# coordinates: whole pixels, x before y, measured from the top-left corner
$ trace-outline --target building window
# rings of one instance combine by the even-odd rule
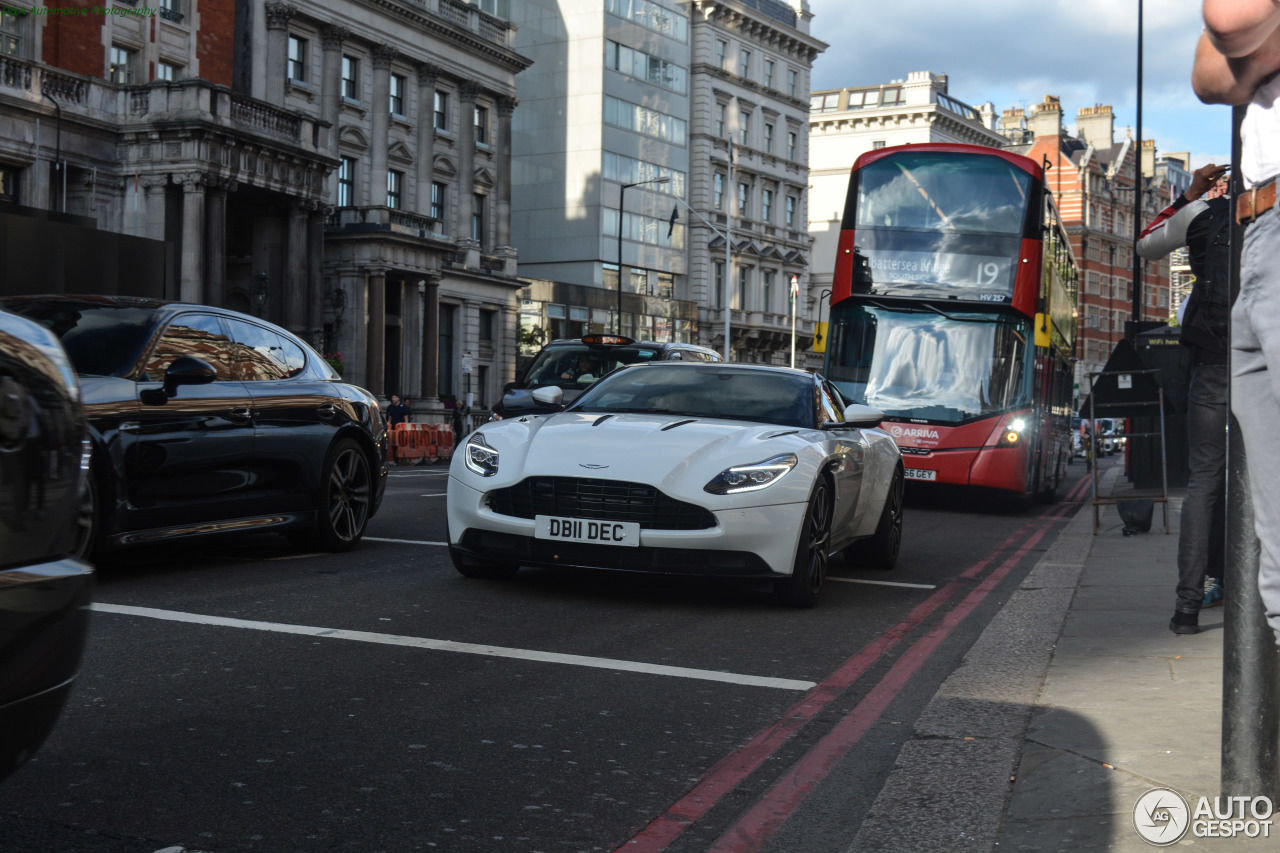
[[[683,147],[687,139],[687,126],[685,120],[638,105],[606,95],[604,117],[605,123],[669,142]]]
[[[475,142],[480,145],[488,145],[488,140],[487,128],[488,122],[488,109],[484,107],[476,106],[474,114],[475,130]]]
[[[482,194],[474,194],[472,222],[472,239],[482,245],[484,244],[485,232],[485,205],[486,197]]]
[[[338,193],[337,206],[342,207],[354,206],[355,189],[356,159],[343,156],[340,160],[338,172]]]
[[[727,51],[727,42],[723,40],[716,40],[716,66],[722,69],[725,68]]]
[[[797,133],[793,131],[789,131],[787,135],[787,159],[794,161],[796,159],[797,151]]]
[[[24,53],[24,42],[23,35],[25,26],[26,15],[10,11],[11,6],[0,9],[0,55],[22,57]]]
[[[788,72],[788,83],[787,94],[791,97],[796,97],[798,84],[798,75],[797,71],[789,69]]]
[[[291,35],[288,40],[287,59],[287,77],[289,81],[297,83],[305,83],[307,78],[306,71],[306,56],[308,44],[307,40]]]
[[[688,18],[649,0],[607,0],[606,5],[607,11],[622,18],[631,20],[649,29],[684,43],[688,42]]]
[[[766,224],[772,224],[772,210],[774,193],[772,189],[765,188],[762,194],[762,209],[761,213],[762,219]]]
[[[479,312],[479,325],[478,334],[479,340],[483,341],[492,342],[494,338],[495,319],[497,315],[497,311],[490,309],[481,309]]]
[[[401,116],[405,115],[405,111],[404,107],[405,97],[406,78],[402,75],[390,74],[389,101],[389,108],[392,115]]]
[[[763,82],[766,88],[773,88],[775,80],[775,61],[767,58],[764,62],[764,78]]]
[[[717,173],[713,175],[713,207],[718,210],[723,209],[724,186],[724,175]]]
[[[166,61],[158,61],[156,71],[156,80],[174,81],[182,79],[183,67]]]
[[[109,79],[113,82],[126,85],[134,83],[134,70],[137,55],[136,51],[130,50],[124,48],[113,46],[110,53],[110,62]]]
[[[606,65],[611,69],[632,77],[683,95],[688,91],[688,70],[677,64],[612,41],[606,41]]]
[[[811,97],[810,111],[814,113],[833,112],[839,109],[840,92],[815,95]]]
[[[716,308],[724,308],[724,282],[725,268],[723,262],[718,261],[713,264],[714,268],[714,288],[715,292],[714,296]]]
[[[798,201],[797,197],[792,195],[787,195],[785,218],[785,223],[788,228],[793,228],[795,224]]]
[[[749,185],[745,182],[739,182],[737,193],[737,206],[738,216],[744,218],[749,217],[750,213],[749,206],[750,198]]]
[[[447,188],[445,184],[440,182],[432,182],[431,187],[430,216],[439,221],[444,221],[446,214],[446,210]]]
[[[888,143],[884,140],[873,140],[872,145],[873,150],[877,150],[885,148]]]
[[[749,274],[750,267],[742,266],[739,270],[736,295],[736,307],[740,310],[748,310],[747,293]]]
[[[773,123],[765,123],[763,129],[763,141],[765,154],[773,154],[774,150],[774,138],[775,128]]]
[[[762,303],[761,310],[765,312],[774,313],[775,306],[773,300],[775,271],[766,269],[763,273],[762,298]]]
[[[401,208],[402,204],[403,181],[404,175],[401,171],[389,170],[387,174],[387,182],[386,205],[388,208],[397,209]]]
[[[752,55],[750,50],[742,48],[739,55],[739,76],[747,79],[750,75],[750,66]]]
[[[449,99],[449,93],[437,90],[434,95],[434,127],[438,130],[447,131],[448,125]]]
[[[747,146],[750,138],[750,130],[751,116],[750,112],[744,110],[740,110],[739,117],[739,124],[738,141],[740,145]]]
[[[342,97],[351,101],[359,101],[359,59],[348,55],[343,55],[341,63],[341,87]]]
[[[183,0],[160,0],[158,7],[160,17],[176,23],[182,23],[184,16],[182,10]]]
[[[726,106],[722,104],[717,104],[716,118],[715,123],[715,134],[717,138],[726,138]]]

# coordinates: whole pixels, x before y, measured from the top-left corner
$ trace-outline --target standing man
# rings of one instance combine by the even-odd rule
[[[1245,188],[1234,205],[1236,221],[1247,225],[1242,252],[1240,291],[1231,313],[1232,409],[1240,426],[1250,468],[1250,486],[1256,532],[1260,545],[1258,585],[1268,621],[1280,644],[1280,442],[1275,442],[1274,427],[1280,420],[1280,238],[1280,210],[1276,209],[1276,179],[1280,172],[1280,46],[1280,4],[1272,0],[1202,0],[1205,29],[1197,46],[1191,82],[1202,102],[1248,106],[1241,129],[1242,154],[1241,173]]]
[[[1196,634],[1200,608],[1222,602],[1220,584],[1225,551],[1225,502],[1229,374],[1230,268],[1230,204],[1224,196],[1226,167],[1210,164],[1196,170],[1191,185],[1143,231],[1136,248],[1140,257],[1157,260],[1186,244],[1194,282],[1191,295],[1180,310],[1181,342],[1192,350],[1192,362],[1188,393],[1187,427],[1190,474],[1181,514],[1178,565],[1177,601],[1169,629],[1178,634]],[[1206,575],[1219,580],[1206,585]]]
[[[392,394],[387,412],[388,424],[391,432],[390,443],[392,462],[398,462],[398,447],[395,434],[395,429],[398,424],[408,423],[412,414],[410,407],[404,404],[398,394]]]

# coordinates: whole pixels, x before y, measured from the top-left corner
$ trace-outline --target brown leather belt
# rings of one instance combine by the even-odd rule
[[[1237,197],[1235,207],[1235,217],[1238,224],[1246,224],[1251,222],[1276,205],[1276,183],[1274,180],[1264,184],[1244,191]]]

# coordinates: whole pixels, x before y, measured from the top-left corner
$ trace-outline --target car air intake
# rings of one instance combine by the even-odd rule
[[[490,494],[490,506],[496,513],[527,519],[540,515],[596,520],[637,522],[642,529],[665,530],[693,530],[714,528],[716,524],[713,514],[704,508],[674,499],[648,485],[621,481],[568,477],[531,477],[511,487],[496,490]]]

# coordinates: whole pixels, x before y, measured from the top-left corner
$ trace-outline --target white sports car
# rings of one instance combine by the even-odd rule
[[[451,463],[447,500],[450,553],[456,569],[467,577],[508,578],[522,566],[567,566],[658,573],[772,579],[777,598],[795,606],[813,606],[825,581],[829,556],[843,549],[852,566],[888,569],[895,565],[901,543],[904,476],[900,452],[892,437],[878,427],[883,414],[863,405],[844,406],[838,393],[824,378],[799,370],[743,364],[661,362],[623,368],[599,381],[564,411],[559,411],[559,388],[542,388],[533,395],[551,411],[487,423],[468,436]]]

